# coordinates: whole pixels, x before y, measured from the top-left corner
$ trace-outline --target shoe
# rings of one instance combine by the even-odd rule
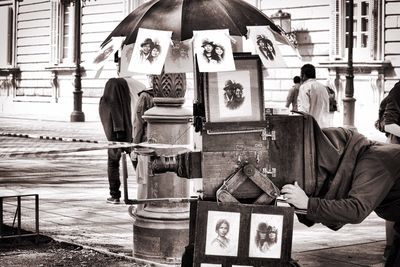
[[[120,204],[120,200],[121,199],[117,198],[109,197],[111,198],[107,198],[107,203],[116,204]]]

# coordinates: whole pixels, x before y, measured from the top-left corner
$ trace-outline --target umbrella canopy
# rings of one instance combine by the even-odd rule
[[[136,39],[139,28],[144,28],[158,30],[172,31],[172,39],[180,41],[192,38],[193,31],[219,29],[229,29],[230,35],[237,36],[245,36],[247,32],[246,26],[261,26],[268,25],[274,31],[279,34],[284,31],[262,12],[251,5],[241,0],[152,0],[141,5],[126,17],[110,34],[104,41],[101,46],[104,46],[112,37],[119,36],[126,36],[125,44],[134,43]]]

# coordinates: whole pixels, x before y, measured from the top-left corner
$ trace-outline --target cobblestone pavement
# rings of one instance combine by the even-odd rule
[[[0,195],[33,194],[40,194],[40,226],[41,232],[58,239],[84,245],[127,256],[132,255],[133,234],[132,229],[133,221],[128,212],[128,206],[106,204],[105,200],[108,195],[108,185],[106,171],[106,150],[78,152],[37,157],[0,158]],[[385,234],[384,222],[373,213],[363,223],[356,225],[347,225],[337,233],[319,225],[308,228],[300,224],[295,220],[293,235],[292,257],[300,262],[301,266],[384,266],[381,257],[383,251]],[[5,118],[0,116],[0,132],[28,133],[96,140],[105,140],[100,122],[76,123]],[[128,164],[130,198],[134,198],[136,190],[135,178],[133,168]],[[4,207],[5,215],[5,222],[12,220],[13,203],[5,203]],[[15,142],[15,146],[28,147],[33,147],[36,142],[28,138]],[[24,207],[23,214],[29,217],[33,209],[28,201]],[[6,149],[3,136],[0,140],[0,156]],[[32,223],[27,218],[26,228],[32,227]]]

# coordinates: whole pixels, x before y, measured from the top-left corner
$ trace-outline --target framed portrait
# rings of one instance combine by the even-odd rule
[[[194,266],[198,267],[219,265],[223,267],[246,266],[260,267],[263,266],[284,266],[290,262],[292,242],[294,209],[291,207],[281,207],[265,205],[261,205],[234,203],[220,203],[205,201],[199,201],[197,205],[195,229],[194,252]]]
[[[212,211],[208,211],[207,216],[207,222],[206,241],[205,254],[210,255],[233,256],[237,256],[238,245],[238,241],[240,224],[240,213],[234,212]]]
[[[279,259],[281,256],[282,239],[283,219],[283,215],[268,214],[256,213],[251,214],[250,228],[249,251],[249,257],[270,258],[274,258]]]
[[[248,121],[259,121],[263,120],[264,109],[263,88],[261,62],[260,58],[256,55],[244,54],[234,54],[236,70],[223,72],[207,73],[204,76],[204,90],[206,110],[206,116],[207,122],[225,122]]]

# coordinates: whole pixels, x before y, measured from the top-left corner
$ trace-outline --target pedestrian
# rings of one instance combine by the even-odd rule
[[[399,80],[390,91],[388,95],[382,100],[379,109],[379,114],[382,130],[386,133],[387,137],[387,143],[400,144],[400,82]],[[384,252],[384,259],[386,260],[388,256],[394,240],[394,236],[395,232],[393,228],[395,222],[387,220],[385,224],[386,230],[386,244]]]
[[[148,141],[147,132],[147,123],[143,116],[146,111],[154,106],[154,91],[152,87],[150,87],[138,93],[139,97],[137,103],[134,113],[133,126],[133,142],[138,144],[144,142]],[[148,156],[133,153],[132,157],[134,157],[137,161],[136,175],[138,187],[137,194],[137,199],[147,199],[148,168]],[[136,207],[138,211],[143,209],[144,205],[141,204]]]
[[[295,76],[293,79],[294,86],[293,84],[292,88],[289,91],[287,96],[286,107],[287,108],[289,108],[290,104],[292,106],[292,110],[297,111],[298,111],[298,97],[301,79],[299,76]]]
[[[313,119],[312,132],[308,138],[312,147],[314,162],[313,174],[306,178],[312,186],[308,187],[307,194],[297,183],[284,185],[281,192],[286,202],[299,209],[306,210],[306,215],[298,214],[299,221],[311,227],[314,223],[321,223],[333,230],[338,230],[345,224],[350,223],[354,224],[361,223],[373,210],[380,217],[386,220],[394,222],[395,237],[385,266],[400,266],[400,145],[383,143],[369,140],[359,133],[349,129],[333,127],[321,129]]]
[[[316,80],[316,74],[315,67],[311,64],[304,64],[301,69],[301,76],[302,83],[299,89],[298,102],[298,111],[304,112],[309,114],[313,116],[316,120],[321,128],[327,127],[331,126],[331,123],[329,111],[329,96],[326,87],[322,84]]]
[[[144,84],[132,78],[112,78],[107,81],[104,90],[103,95],[100,99],[99,108],[99,114],[107,140],[111,141],[126,142],[132,142],[133,138],[133,121],[132,112],[135,108],[136,103],[138,99],[138,92],[139,92],[146,88]],[[124,152],[130,154],[131,150],[130,148],[110,148],[107,152],[108,157],[107,162],[107,170],[109,185],[110,197],[106,199],[108,203],[119,204],[121,195],[120,186],[121,186],[120,177],[120,171],[119,171],[121,155]]]

